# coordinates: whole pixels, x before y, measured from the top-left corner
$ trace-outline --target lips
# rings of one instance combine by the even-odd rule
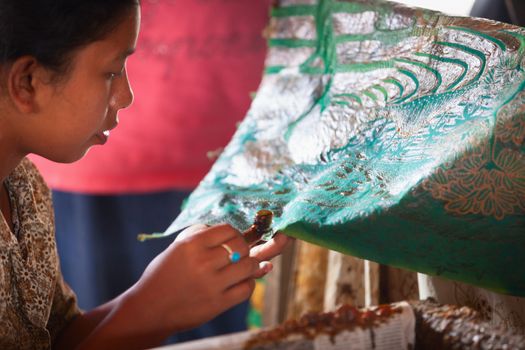
[[[115,117],[115,122],[107,129],[100,132],[96,134],[96,138],[99,140],[102,145],[106,143],[110,135],[110,131],[114,129],[118,124],[118,117]]]
[[[111,131],[107,130],[96,134],[97,141],[98,139],[102,145],[106,143],[108,139],[110,132]]]

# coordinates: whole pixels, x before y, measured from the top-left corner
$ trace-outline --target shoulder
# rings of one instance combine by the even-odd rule
[[[40,205],[44,205],[46,209],[50,209],[51,203],[51,194],[50,190],[42,176],[35,165],[27,158],[24,158],[15,170],[15,172],[18,176],[21,181],[27,183],[32,194],[35,202]]]
[[[27,158],[23,158],[23,159],[19,165],[25,172],[30,182],[36,189],[40,190],[49,194],[50,191],[44,179],[37,168],[32,161]]]

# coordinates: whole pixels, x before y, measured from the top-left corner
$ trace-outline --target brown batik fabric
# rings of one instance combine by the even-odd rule
[[[25,158],[5,181],[11,205],[14,230],[12,232],[3,216],[0,221],[0,349],[49,349],[57,336],[64,328],[79,312],[75,295],[63,280],[60,270],[55,238],[54,221],[50,192],[34,165]]]
[[[419,274],[418,278],[422,298],[432,297],[440,303],[467,306],[479,312],[480,316],[490,323],[492,326],[506,329],[518,334],[525,335],[525,298],[501,294],[471,285],[434,276]],[[517,269],[516,273],[520,273]]]

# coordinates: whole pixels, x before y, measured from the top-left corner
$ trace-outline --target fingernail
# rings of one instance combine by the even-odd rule
[[[264,262],[262,267],[262,271],[263,270],[265,274],[270,272],[271,270],[272,272],[273,266],[270,262]]]

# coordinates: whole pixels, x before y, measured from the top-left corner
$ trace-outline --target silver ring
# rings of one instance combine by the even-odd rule
[[[239,252],[234,251],[226,244],[221,244],[221,248],[222,247],[227,251],[228,255],[228,257],[231,263],[237,263],[240,259],[241,257]]]

